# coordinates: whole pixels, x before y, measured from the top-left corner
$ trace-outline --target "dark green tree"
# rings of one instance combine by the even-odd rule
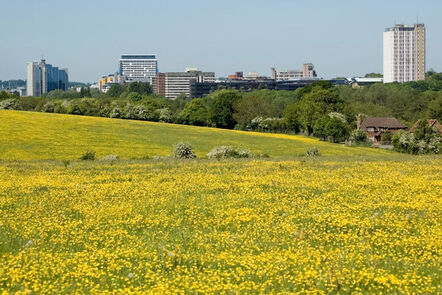
[[[139,93],[135,92],[132,92],[128,94],[127,98],[132,101],[135,102],[139,101],[143,98],[142,97]]]
[[[0,94],[0,100],[7,99],[9,98],[9,96],[7,92],[5,91],[1,91]]]
[[[211,123],[215,126],[219,128],[225,128],[230,129],[234,128],[237,122],[233,116],[234,112],[234,107],[235,103],[241,99],[241,95],[238,91],[230,90],[220,90],[222,91],[217,91],[212,94],[211,97],[209,113],[209,119]]]
[[[244,128],[249,125],[252,120],[257,117],[261,117],[266,118],[275,116],[275,111],[274,107],[269,100],[262,96],[256,95],[243,95],[242,99],[237,100],[234,106],[235,113],[233,115],[234,119],[237,121],[240,128]]]
[[[331,142],[341,142],[345,140],[348,134],[348,126],[341,120],[337,118],[330,118],[326,124],[325,126],[325,130],[324,130],[327,137]]]
[[[298,133],[300,130],[301,125],[300,120],[300,113],[299,115],[300,110],[299,105],[296,103],[289,105],[284,111],[283,116],[286,120],[287,128],[291,131]]]
[[[128,83],[125,85],[126,91],[128,94],[134,92],[135,92],[141,95],[148,95],[152,93],[152,89],[149,83],[145,82],[130,82],[132,83]]]
[[[80,97],[91,97],[91,93],[89,88],[85,87],[81,87],[80,92]]]
[[[125,90],[123,85],[117,84],[113,84],[107,92],[106,94],[110,97],[120,97],[124,90]]]
[[[181,115],[183,122],[183,123],[192,125],[203,126],[207,125],[208,117],[208,110],[203,100],[198,98],[192,100],[188,102],[187,103],[184,108]]]

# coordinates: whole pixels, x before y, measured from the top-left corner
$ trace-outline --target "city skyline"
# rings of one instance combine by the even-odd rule
[[[271,67],[286,70],[298,69],[299,65],[310,62],[314,64],[319,76],[324,78],[360,76],[370,72],[382,73],[382,32],[397,23],[410,24],[423,21],[427,29],[427,69],[442,70],[442,58],[437,50],[442,47],[442,40],[438,37],[442,24],[438,17],[442,4],[437,1],[391,1],[387,3],[375,0],[368,3],[354,3],[346,0],[331,4],[325,1],[310,3],[295,1],[276,1],[269,3],[262,1],[244,1],[240,3],[229,1],[215,4],[210,1],[192,1],[186,5],[177,1],[165,3],[147,3],[143,1],[132,1],[125,11],[112,5],[113,1],[61,3],[51,0],[39,3],[20,0],[5,2],[1,7],[6,11],[15,11],[18,13],[8,13],[0,19],[0,25],[6,28],[5,45],[0,50],[0,80],[22,79],[26,77],[26,63],[44,57],[56,64],[62,64],[69,68],[71,81],[93,82],[104,75],[118,71],[119,55],[126,53],[157,53],[159,72],[178,72],[189,66],[215,72],[217,77],[226,76],[236,71],[257,72],[261,75],[269,76]],[[49,23],[60,23],[49,32],[43,33]],[[41,19],[43,12],[50,17]]]

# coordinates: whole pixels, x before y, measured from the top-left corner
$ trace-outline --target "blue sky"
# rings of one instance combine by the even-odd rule
[[[442,0],[373,0],[369,1],[325,0],[266,0],[217,0],[146,0],[108,1],[98,0],[16,0],[12,1],[0,0],[0,19],[1,35],[0,58],[0,80],[25,78],[26,62],[40,59],[43,54],[48,63],[69,69],[70,81],[96,81],[100,76],[117,71],[119,55],[126,53],[154,53],[158,55],[160,71],[183,71],[185,67],[196,67],[205,71],[215,71],[217,76],[223,76],[236,71],[256,71],[263,75],[270,75],[269,68],[273,66],[279,69],[299,69],[304,62],[313,62],[320,77],[326,78],[363,75],[369,72],[382,72],[382,31],[395,23],[414,24],[418,19],[427,26],[427,67],[442,72]]]

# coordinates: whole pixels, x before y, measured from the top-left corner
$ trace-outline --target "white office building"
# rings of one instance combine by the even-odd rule
[[[384,59],[383,61],[384,83],[398,82],[402,83],[412,81],[425,80],[426,64],[426,43],[425,28],[424,24],[417,24],[413,26],[404,25],[397,25],[392,28],[387,28],[383,34],[383,55]]]
[[[125,77],[127,82],[149,82],[151,78],[156,76],[158,72],[158,63],[156,55],[133,54],[127,55],[122,55],[119,62],[119,74]]]
[[[42,82],[41,84],[42,79],[41,77],[42,75],[40,66],[39,62],[31,62],[27,64],[27,78],[26,82],[27,94],[29,96],[34,96],[36,97],[41,96],[42,92]]]

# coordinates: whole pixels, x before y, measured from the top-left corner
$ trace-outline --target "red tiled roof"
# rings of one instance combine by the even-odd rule
[[[406,129],[407,127],[403,124],[399,122],[396,118],[392,117],[367,117],[362,123],[360,127],[360,128],[365,130],[369,127],[382,128],[401,129]]]

